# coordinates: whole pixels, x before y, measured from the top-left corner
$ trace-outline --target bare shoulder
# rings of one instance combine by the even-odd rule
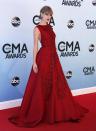
[[[40,32],[38,26],[35,26],[33,30],[34,33],[39,34],[40,34]]]
[[[39,31],[38,26],[35,26],[33,30],[35,31],[33,32],[38,32]]]

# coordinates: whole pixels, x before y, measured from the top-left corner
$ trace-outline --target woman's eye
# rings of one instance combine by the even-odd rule
[[[44,14],[48,16],[49,14],[52,18],[52,15],[48,13],[46,13]]]
[[[48,15],[48,13],[44,13],[47,15]]]

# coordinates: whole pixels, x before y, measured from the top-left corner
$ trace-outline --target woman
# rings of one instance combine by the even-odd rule
[[[53,14],[52,8],[48,6],[44,6],[40,11],[40,18],[41,20],[39,24],[34,28],[34,36],[33,63],[32,69],[29,77],[25,92],[22,103],[18,112],[14,115],[9,118],[10,122],[11,122],[17,126],[29,127],[33,127],[40,123],[41,121],[43,122],[47,122],[51,124],[56,123],[54,122],[67,121],[78,122],[81,118],[88,110],[83,107],[76,102],[73,97],[70,90],[65,77],[56,51],[55,40],[56,35],[52,28],[49,24],[51,18]],[[42,46],[41,47],[39,51],[38,50],[38,41],[40,41]]]

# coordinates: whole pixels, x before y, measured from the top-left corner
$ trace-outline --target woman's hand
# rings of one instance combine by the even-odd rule
[[[38,67],[36,63],[34,63],[33,66],[33,71],[36,73],[38,73]]]

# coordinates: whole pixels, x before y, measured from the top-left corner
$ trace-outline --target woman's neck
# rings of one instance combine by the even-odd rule
[[[43,25],[47,25],[48,23],[49,22],[45,22],[41,21],[39,24]]]

